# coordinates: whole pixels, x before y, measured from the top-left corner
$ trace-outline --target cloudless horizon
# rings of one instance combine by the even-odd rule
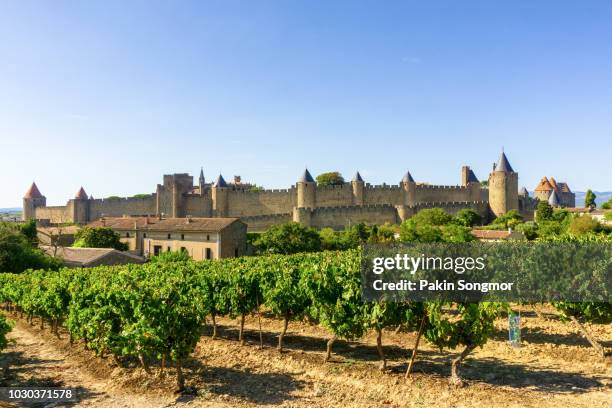
[[[340,171],[349,181],[357,169],[369,184],[397,183],[408,169],[417,181],[459,185],[461,165],[470,165],[480,180],[486,179],[503,146],[512,166],[519,174],[519,185],[533,190],[543,175],[567,182],[572,190],[612,191],[609,166],[612,149],[612,3],[604,1],[576,2],[404,1],[223,1],[54,1],[2,1],[0,5],[0,168],[4,182],[0,194],[0,207],[20,207],[25,192],[34,180],[50,205],[62,205],[82,187],[97,198],[152,193],[164,174],[189,172],[196,178],[202,165],[208,181],[222,173],[226,180],[240,174],[244,181],[270,188],[286,188],[295,183],[306,165],[314,176],[325,171]]]

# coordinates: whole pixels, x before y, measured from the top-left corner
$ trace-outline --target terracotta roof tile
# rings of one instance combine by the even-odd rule
[[[553,190],[553,187],[552,186],[546,177],[545,178],[544,176],[538,185],[535,189],[535,191],[549,191]]]
[[[157,220],[157,222],[143,227],[143,229],[154,231],[202,231],[219,232],[235,222],[239,222],[239,218],[169,218],[167,219]]]
[[[41,198],[43,197],[35,183],[33,182],[32,184],[24,196],[24,198]]]

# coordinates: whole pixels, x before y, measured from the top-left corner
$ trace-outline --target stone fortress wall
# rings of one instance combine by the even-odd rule
[[[261,231],[272,225],[293,221],[318,228],[329,227],[340,229],[348,225],[362,222],[370,224],[399,223],[424,208],[440,207],[453,214],[463,208],[472,208],[487,219],[513,209],[519,209],[518,184],[518,174],[511,169],[503,152],[500,161],[505,161],[498,172],[495,168],[489,177],[490,189],[484,188],[468,166],[463,167],[461,173],[461,185],[453,186],[432,185],[415,182],[408,172],[398,185],[373,185],[364,182],[358,172],[351,182],[333,186],[318,186],[307,170],[294,186],[287,189],[248,189],[236,184],[227,184],[221,175],[214,184],[206,184],[202,172],[198,184],[194,185],[194,177],[185,173],[164,175],[162,184],[158,184],[155,192],[148,197],[138,198],[93,199],[82,197],[69,200],[66,206],[46,207],[46,200],[24,198],[24,215],[28,218],[33,218],[51,223],[75,222],[81,224],[93,221],[105,216],[141,216],[145,215],[173,217],[239,217],[248,225],[249,231]],[[532,205],[521,205],[529,212]]]

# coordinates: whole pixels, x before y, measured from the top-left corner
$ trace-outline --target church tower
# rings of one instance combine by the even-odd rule
[[[200,196],[202,196],[204,195],[205,177],[204,179],[203,167],[202,167],[200,172],[199,179],[199,192]]]
[[[518,199],[518,175],[511,166],[503,150],[498,160],[489,176],[489,207],[494,217],[501,216],[511,210],[519,210]]]

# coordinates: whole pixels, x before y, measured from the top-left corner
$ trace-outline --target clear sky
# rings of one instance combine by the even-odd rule
[[[21,206],[21,198],[34,179],[50,205],[64,204],[82,186],[96,197],[154,192],[164,173],[189,172],[197,176],[201,165],[207,177],[242,175],[243,179],[267,187],[287,187],[295,182],[306,164],[314,175],[336,169],[349,179],[358,168],[367,183],[397,183],[408,168],[416,180],[440,184],[459,184],[461,164],[471,165],[478,177],[485,180],[503,145],[521,183],[532,190],[544,174],[569,183],[573,190],[612,190],[610,166],[612,144],[612,3],[608,1],[291,1],[48,1],[2,0],[0,10],[0,207]]]

